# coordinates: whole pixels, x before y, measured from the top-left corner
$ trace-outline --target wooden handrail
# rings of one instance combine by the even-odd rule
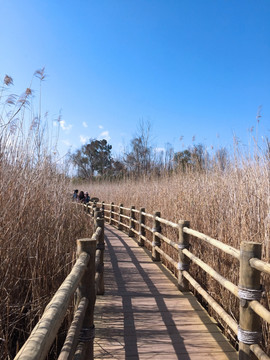
[[[45,359],[64,319],[68,307],[72,297],[76,290],[77,294],[76,312],[65,342],[59,357],[60,360],[66,360],[71,359],[75,352],[82,355],[81,359],[93,359],[93,315],[96,293],[100,294],[104,294],[103,265],[104,241],[104,219],[101,218],[101,213],[96,211],[95,222],[95,232],[91,238],[81,239],[77,240],[77,260],[71,271],[57,291],[48,305],[47,305],[41,318],[31,333],[28,339],[18,353],[14,360],[41,360]],[[87,213],[91,216],[90,211],[93,207],[86,205],[84,207]],[[90,337],[90,341],[85,342],[83,336]],[[97,269],[98,279],[95,280],[95,268]],[[83,333],[80,331],[83,327]]]
[[[126,228],[131,235],[130,222],[132,220],[132,236],[138,235],[138,245],[143,246],[146,241],[152,248],[152,258],[155,262],[160,260],[160,255],[168,261],[178,272],[178,279],[179,289],[183,290],[187,290],[187,285],[186,281],[194,287],[232,330],[235,334],[239,334],[238,324],[232,318],[190,275],[188,271],[188,264],[184,257],[188,258],[199,266],[207,273],[238,298],[240,299],[240,306],[249,308],[248,312],[243,311],[240,307],[240,326],[245,327],[241,331],[245,333],[247,328],[248,334],[254,324],[254,320],[247,320],[247,314],[253,312],[269,323],[270,323],[270,313],[259,301],[255,300],[248,301],[244,300],[238,286],[226,279],[215,270],[193,254],[188,249],[188,244],[181,243],[181,238],[184,234],[193,236],[217,248],[240,261],[240,269],[244,266],[246,270],[242,273],[247,282],[243,292],[258,292],[259,285],[258,281],[258,277],[253,279],[253,273],[250,269],[254,269],[258,272],[262,272],[270,274],[270,264],[260,260],[257,256],[249,258],[245,266],[241,256],[241,251],[218,240],[192,229],[185,225],[179,228],[179,224],[173,222],[162,218],[158,212],[151,214],[145,212],[145,207],[138,210],[125,207],[121,204],[121,217],[118,212],[117,226],[120,229]],[[257,343],[245,344],[246,340],[241,337],[241,349],[239,359],[246,359],[245,355],[251,351],[261,360],[270,360]],[[170,239],[162,234],[161,224],[179,230],[180,237],[178,243]],[[177,262],[163,250],[160,247],[160,239],[179,252],[179,258]],[[153,222],[153,228],[145,224],[145,218],[148,218],[148,224],[151,218]],[[104,217],[108,222],[114,225],[111,217],[112,211],[109,217]],[[103,203],[104,211],[108,211],[107,207],[112,205]],[[145,230],[150,233],[151,239],[146,235]],[[130,224],[125,224],[122,220],[128,220]],[[241,247],[252,243],[244,242]],[[129,216],[123,213],[123,211],[129,211]],[[255,333],[259,330],[257,322]],[[138,214],[136,220],[134,214]]]
[[[41,360],[45,358],[55,338],[63,320],[71,298],[79,284],[87,267],[91,255],[86,253],[82,253],[76,262],[72,270],[60,287],[46,308],[41,318],[31,333],[28,339],[14,359],[19,360],[28,360],[30,359]]]

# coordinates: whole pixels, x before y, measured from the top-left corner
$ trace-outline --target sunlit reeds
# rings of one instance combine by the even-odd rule
[[[101,201],[118,204],[122,203],[127,207],[134,204],[137,209],[145,207],[147,213],[161,211],[161,217],[176,222],[181,219],[190,221],[191,228],[199,231],[239,249],[241,241],[253,241],[261,243],[263,251],[262,258],[270,262],[269,244],[270,222],[270,171],[269,153],[266,142],[265,150],[257,147],[247,154],[238,148],[228,161],[225,167],[221,167],[216,158],[211,159],[208,157],[205,168],[188,168],[158,177],[150,177],[134,180],[129,179],[116,182],[99,183],[95,182],[84,184],[84,188],[93,196],[97,196]],[[203,245],[199,240],[191,239],[192,251],[223,275],[236,284],[238,284],[238,262],[207,245]],[[191,272],[201,284],[226,310],[231,315],[237,319],[239,305],[238,301],[201,270],[192,264]],[[264,340],[264,347],[270,353],[270,341],[267,324],[263,324]],[[269,293],[269,278],[265,277],[265,287]],[[265,306],[269,308],[269,295],[263,301]],[[170,237],[176,236],[171,232]],[[170,231],[164,228],[163,232]]]
[[[26,339],[41,315],[45,307],[70,270],[75,256],[76,238],[91,236],[91,230],[87,224],[87,220],[75,206],[67,199],[71,198],[68,188],[68,182],[65,175],[56,163],[54,155],[48,146],[48,135],[46,131],[46,125],[41,114],[35,115],[33,111],[32,96],[33,91],[29,88],[19,97],[8,92],[8,88],[13,82],[12,77],[6,76],[3,81],[0,100],[0,240],[0,359],[12,359],[19,348]]]

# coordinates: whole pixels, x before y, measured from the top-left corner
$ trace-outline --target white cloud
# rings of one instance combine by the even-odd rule
[[[112,138],[109,136],[109,131],[103,131],[99,136],[98,138],[99,140],[104,139],[108,141]]]
[[[154,152],[158,153],[167,151],[164,149],[166,148],[158,147],[154,149]]]
[[[82,123],[83,127],[87,128],[88,126],[89,125],[85,122]]]
[[[61,127],[64,131],[69,131],[72,127],[72,126],[70,123],[68,126],[64,120],[60,120],[59,122]]]
[[[83,145],[86,144],[88,138],[82,135],[80,135],[80,141]]]
[[[100,128],[98,129],[102,129],[105,128],[101,125],[97,126]]]
[[[56,126],[54,127],[58,126],[58,122],[57,121],[53,121],[53,126]]]

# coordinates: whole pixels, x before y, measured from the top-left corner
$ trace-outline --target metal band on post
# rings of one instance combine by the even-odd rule
[[[260,343],[262,339],[262,333],[260,332],[256,332],[244,330],[239,327],[238,328],[238,335],[237,333],[238,339],[239,341],[247,345],[256,344]]]
[[[94,340],[95,336],[95,326],[93,323],[93,326],[88,328],[82,328],[80,333],[79,336],[79,341],[84,343],[86,342],[90,342]]]
[[[177,267],[178,270],[181,271],[188,271],[189,269],[189,264],[183,264],[182,262],[178,262]]]
[[[263,293],[262,286],[260,290],[244,288],[239,285],[238,286],[238,295],[241,300],[246,300],[250,301],[255,300],[260,301],[262,297],[262,291]]]

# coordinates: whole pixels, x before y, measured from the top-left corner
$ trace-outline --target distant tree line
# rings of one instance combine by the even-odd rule
[[[221,148],[215,152],[211,159],[204,145],[200,144],[196,144],[182,151],[175,152],[171,145],[167,144],[166,149],[161,151],[156,151],[151,144],[150,133],[150,125],[142,123],[137,134],[131,140],[129,149],[126,150],[121,157],[113,158],[112,153],[112,146],[104,139],[100,140],[92,139],[71,155],[71,160],[77,171],[77,176],[82,179],[115,178],[122,178],[126,176],[139,177],[143,175],[160,175],[165,172],[196,170],[202,171],[212,166],[218,166],[221,170],[225,170],[229,163],[229,155],[226,148]]]

